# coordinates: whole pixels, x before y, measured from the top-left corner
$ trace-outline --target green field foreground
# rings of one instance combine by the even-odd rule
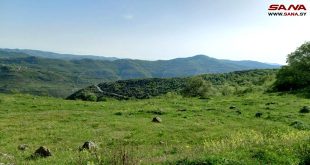
[[[255,93],[242,96],[220,96],[209,99],[187,98],[172,94],[150,99],[121,101],[113,100],[108,100],[104,102],[95,102],[73,101],[54,98],[15,94],[11,95],[0,94],[0,164],[127,164],[282,164],[306,164],[310,162],[310,114],[298,112],[302,107],[310,105],[310,100],[297,97],[293,95],[271,93],[269,94]],[[52,152],[52,156],[45,158],[31,158],[31,154],[41,145],[48,147]],[[89,140],[95,142],[98,147],[96,151],[79,151],[79,147]],[[17,148],[21,143],[30,146],[25,151],[21,151]],[[152,123],[152,118],[157,116],[163,119],[161,123]],[[255,117],[257,112],[262,112],[262,117]]]

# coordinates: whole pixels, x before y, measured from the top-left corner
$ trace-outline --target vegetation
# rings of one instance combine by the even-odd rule
[[[238,71],[229,73],[217,74],[211,74],[201,75],[196,77],[159,79],[160,78],[146,79],[120,80],[115,82],[108,82],[102,83],[97,86],[93,85],[78,91],[68,97],[68,99],[75,100],[87,100],[85,95],[93,94],[99,97],[123,99],[128,99],[133,98],[140,99],[144,99],[165,94],[169,92],[178,93],[182,93],[182,95],[192,97],[200,97],[205,98],[216,95],[243,95],[241,94],[257,91],[264,91],[268,89],[268,87],[272,85],[277,70],[251,70],[247,71]]]
[[[282,67],[277,75],[277,80],[275,84],[275,86],[276,90],[283,91],[294,91],[298,90],[305,89],[307,88],[309,91],[310,79],[310,42],[307,42],[302,45],[296,49],[297,50],[288,55],[287,61],[288,65]]]
[[[236,61],[220,60],[201,55],[192,57],[162,61],[150,61],[123,59],[116,60],[116,59],[95,58],[94,56],[80,56],[66,55],[47,52],[27,50],[22,50],[0,49],[0,91],[8,93],[28,93],[36,95],[40,95],[60,97],[65,97],[82,88],[95,84],[120,80],[138,78],[155,78],[182,77],[208,73],[219,73],[258,68],[276,68],[277,66],[251,61]],[[92,58],[87,60],[86,57]]]
[[[289,56],[289,65],[282,67],[280,71],[275,69],[237,71],[228,73],[206,74],[193,77],[169,78],[157,78],[122,80],[112,81],[117,79],[143,77],[154,77],[155,65],[165,68],[161,61],[151,62],[132,60],[96,61],[87,59],[79,60],[73,60],[45,59],[14,52],[4,53],[3,57],[0,50],[0,73],[2,88],[2,92],[19,90],[15,93],[28,92],[41,95],[43,83],[46,91],[49,95],[51,89],[58,91],[64,89],[69,90],[68,85],[74,86],[74,81],[81,86],[102,80],[100,76],[106,78],[105,82],[84,88],[70,95],[67,101],[59,98],[36,96],[20,94],[0,94],[0,164],[146,164],[245,164],[283,164],[308,165],[310,161],[310,104],[309,99],[299,97],[289,93],[282,93],[270,92],[271,87],[279,91],[294,90],[305,90],[309,85],[308,77],[310,45],[308,41]],[[175,59],[183,64],[187,62],[200,64],[201,58],[206,58],[199,56],[187,59]],[[167,71],[162,77],[171,76]],[[188,70],[188,74],[196,74]]]
[[[93,85],[86,88],[80,90],[73,94],[68,97],[68,99],[75,100],[87,100],[85,96],[92,94],[99,98],[102,97],[108,98],[125,99],[133,98],[140,99],[144,99],[165,94],[169,92],[177,92],[184,88],[183,87],[185,83],[185,78],[175,78],[165,79],[154,78],[150,79],[139,79],[125,80],[121,80],[114,82],[110,82],[102,83],[97,86]]]
[[[89,102],[65,100],[54,98],[15,94],[14,95],[0,94],[0,163],[12,164],[282,164],[309,164],[310,145],[310,122],[309,113],[299,113],[300,109],[310,104],[308,99],[299,98],[294,95],[279,95],[275,93],[264,94],[258,91],[238,96],[214,96],[207,100],[203,99],[183,97],[172,93],[149,99],[120,101],[108,98],[105,102]],[[51,157],[31,159],[31,156],[37,148],[42,145],[46,146],[52,153]],[[94,141],[98,147],[96,151],[79,150],[85,141]],[[161,124],[151,122],[154,116],[159,116],[162,120]],[[22,151],[17,148],[21,143],[28,146],[27,150]],[[257,112],[263,113],[260,117],[254,117]]]
[[[203,79],[202,77],[194,77],[187,80],[189,81],[185,83],[185,87],[183,88],[181,92],[183,96],[190,97],[195,97],[206,98],[213,95],[214,94],[214,90],[212,86],[212,83]]]

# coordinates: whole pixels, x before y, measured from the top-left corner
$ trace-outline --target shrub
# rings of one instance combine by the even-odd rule
[[[224,96],[229,96],[234,94],[236,90],[235,87],[228,85],[224,85],[221,90],[221,94]]]
[[[300,121],[295,121],[293,122],[289,125],[299,130],[307,130],[309,127],[302,122]]]
[[[84,93],[84,97],[83,100],[86,101],[97,101],[97,97],[94,93],[86,92],[88,93]]]
[[[185,85],[185,86],[181,92],[183,96],[188,97],[196,97],[207,98],[214,95],[215,94],[215,90],[213,87],[211,82],[205,80],[201,77],[197,77],[199,76],[195,77],[194,77],[190,79],[189,79]]]

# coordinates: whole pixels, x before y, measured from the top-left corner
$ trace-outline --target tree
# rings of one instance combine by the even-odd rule
[[[280,91],[296,90],[305,88],[310,86],[310,42],[305,42],[293,52],[288,55],[287,60],[288,65],[281,68],[277,74],[276,78],[277,78],[276,82],[275,83],[275,88]]]
[[[191,78],[187,81],[187,82],[185,86],[181,92],[183,96],[188,97],[197,97],[206,98],[213,95],[214,94],[214,90],[212,86],[212,83],[203,79],[202,77],[197,77],[199,76]]]

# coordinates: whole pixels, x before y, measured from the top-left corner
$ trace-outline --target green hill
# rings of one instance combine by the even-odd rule
[[[93,84],[97,84],[103,82],[109,82],[119,80],[142,78],[160,78],[183,77],[209,73],[222,73],[240,70],[271,68],[276,68],[279,66],[252,61],[239,61],[220,60],[206,56],[200,55],[187,58],[181,58],[169,60],[149,61],[125,59],[111,60],[95,59],[88,59],[89,56],[79,59],[65,58],[61,55],[54,53],[46,52],[38,51],[26,50],[28,51],[2,49],[0,52],[0,91],[5,92],[16,92],[29,93],[39,95],[47,95],[59,97],[65,97],[80,89]]]
[[[161,79],[159,78],[141,79],[121,80],[113,82],[104,82],[97,85],[92,85],[86,88],[80,90],[74,93],[67,98],[75,101],[77,99],[95,101],[101,98],[107,98],[111,97],[119,99],[125,99],[134,98],[141,99],[148,98],[165,94],[169,92],[173,92],[178,93],[183,89],[187,82],[190,77],[184,78],[169,78]],[[269,80],[275,77],[277,70],[273,69],[268,70],[259,70],[237,71],[228,73],[216,74],[211,74],[199,75],[204,79],[211,82],[218,91],[222,90],[226,87],[229,86],[233,88],[238,88],[239,92],[244,92],[247,90],[263,85]]]

